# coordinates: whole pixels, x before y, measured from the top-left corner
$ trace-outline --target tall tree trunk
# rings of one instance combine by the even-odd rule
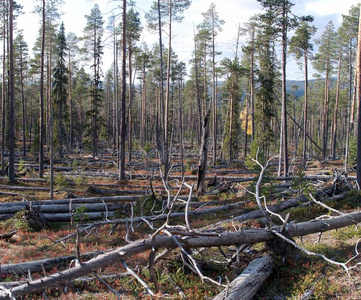
[[[229,163],[231,163],[232,159],[232,155],[233,155],[232,151],[233,143],[233,125],[234,107],[234,96],[235,98],[234,91],[234,84],[233,79],[231,79],[232,81],[231,85],[230,102],[230,113],[229,134]]]
[[[24,85],[23,63],[23,54],[21,49],[20,58],[20,75],[21,93],[22,113],[22,130],[23,150],[23,156],[26,157],[26,123],[25,104]]]
[[[288,152],[287,129],[287,115],[286,111],[287,109],[286,103],[287,105],[286,76],[286,68],[287,46],[287,31],[286,24],[283,24],[282,29],[282,98],[281,121],[280,144],[279,170],[278,172],[281,176],[282,168],[283,163],[283,175],[288,177]],[[287,17],[286,12],[286,4],[284,0],[283,5],[283,18],[285,21]]]
[[[143,62],[142,69],[142,91],[141,118],[141,127],[140,136],[141,144],[144,148],[145,145],[146,139],[146,111],[147,113],[146,106],[146,73],[145,75],[146,69],[145,62]]]
[[[40,74],[40,89],[39,112],[39,177],[42,178],[44,171],[44,151],[43,147],[44,143],[45,128],[44,121],[44,66],[45,44],[45,33],[46,29],[45,24],[46,26],[45,17],[45,8],[46,10],[45,0],[42,0],[42,34],[41,51]]]
[[[195,38],[195,32],[194,35],[194,60],[195,74],[196,94],[197,103],[198,113],[198,145],[200,145],[202,136],[202,122],[203,118],[201,99],[200,94],[199,79],[198,60],[197,50],[197,46]]]
[[[172,4],[172,0],[168,0],[170,1],[169,12],[169,30],[168,34],[169,38],[168,48],[167,67],[166,90],[165,100],[164,123],[164,137],[163,152],[162,154],[163,158],[164,172],[164,176],[165,180],[167,180],[169,169],[169,164],[170,156],[169,149],[170,151],[169,142],[169,130],[168,126],[169,120],[169,113],[170,93],[171,67],[172,45]]]
[[[161,0],[157,0],[158,20],[159,45],[160,53],[160,92],[159,96],[160,102],[160,114],[157,110],[157,135],[156,133],[157,141],[157,147],[162,156],[163,161],[165,149],[164,148],[165,138],[163,135],[165,131],[164,129],[165,127],[164,121],[165,117],[165,113],[164,92],[164,87],[163,72],[164,68],[163,57],[163,52],[162,29],[161,6]]]
[[[328,114],[329,94],[329,71],[328,67],[327,67],[325,79],[325,94],[324,99],[323,116],[322,135],[322,144],[323,152],[322,150],[323,158],[326,158],[327,147],[328,137]]]
[[[14,83],[14,55],[13,32],[13,0],[10,0],[9,13],[9,43],[10,47],[9,60],[9,181],[14,183],[15,179],[15,165],[14,161],[15,157],[15,106]]]
[[[120,171],[119,178],[121,180],[125,180],[125,151],[126,129],[126,9],[127,1],[123,0],[123,13],[122,20],[123,18],[122,39],[122,82],[121,101],[120,114],[121,112],[120,123],[120,164],[119,173]]]
[[[247,155],[248,147],[248,131],[249,123],[248,118],[249,120],[249,115],[250,97],[248,93],[246,96],[246,109],[245,126],[245,138],[244,153],[244,157],[248,156]]]
[[[132,106],[133,102],[132,95],[132,52],[131,47],[129,44],[128,55],[128,65],[129,91],[128,96],[129,100],[128,115],[128,129],[129,127],[128,134],[128,143],[129,159],[128,157],[129,163],[132,159],[132,153],[133,135],[133,131]]]
[[[360,188],[361,186],[361,5],[360,7],[359,23],[358,36],[357,61],[357,65],[356,69],[357,75],[357,91],[358,109],[358,113],[357,134],[357,167],[356,171],[357,175],[357,183]]]
[[[332,137],[332,142],[333,140],[332,147],[332,156],[335,161],[336,158],[336,149],[337,141],[336,143],[337,131],[338,128],[337,123],[338,108],[340,89],[340,85],[341,77],[340,79],[341,67],[341,55],[339,58],[338,66],[337,85],[336,94],[336,98],[334,110],[333,128]]]
[[[3,11],[4,9],[3,18],[3,59],[2,90],[2,111],[1,134],[1,175],[5,177],[5,155],[6,137],[6,133],[5,135],[6,129],[6,89],[7,83],[6,85],[7,66],[6,61],[7,55],[6,51],[7,31],[7,24],[8,12],[7,1],[3,1]]]
[[[252,31],[252,50],[250,60],[250,99],[251,117],[252,137],[252,141],[254,141],[255,137],[255,109],[254,90],[254,49],[253,51],[254,43],[254,31]]]
[[[307,131],[308,111],[308,53],[309,52],[305,51],[304,59],[304,63],[305,73],[304,72],[305,78],[305,84],[304,89],[305,87],[304,98],[304,117],[303,122],[304,120],[303,129],[303,168],[306,169],[307,161],[306,155],[307,147]]]
[[[204,118],[203,125],[202,133],[203,133],[202,141],[200,149],[199,158],[198,172],[197,189],[196,187],[197,192],[197,196],[200,196],[204,194],[205,188],[205,178],[207,166],[207,161],[208,149],[207,144],[209,137],[209,125],[210,109],[209,109],[206,114]]]
[[[217,156],[217,105],[216,84],[216,71],[215,54],[216,56],[215,49],[215,34],[213,30],[212,37],[212,103],[213,109],[212,107],[213,123],[213,162],[214,166],[216,164]]]
[[[69,143],[70,149],[73,149],[73,139],[74,141],[73,132],[73,122],[74,124],[73,117],[73,107],[72,88],[72,75],[71,56],[69,52],[69,58],[68,63],[69,65],[68,70],[69,74],[68,79],[68,94],[70,110],[70,119],[69,138]]]

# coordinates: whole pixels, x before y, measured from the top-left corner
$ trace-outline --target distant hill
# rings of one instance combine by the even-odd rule
[[[292,87],[294,85],[298,86],[298,88],[295,92],[295,95],[297,98],[303,96],[304,94],[304,87],[305,81],[303,80],[287,80],[286,83],[286,89],[288,94],[292,94],[293,90]],[[315,79],[312,79],[308,81],[310,86],[315,82]]]

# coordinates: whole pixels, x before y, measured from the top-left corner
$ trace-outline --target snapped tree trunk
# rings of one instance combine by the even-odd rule
[[[246,300],[251,299],[256,293],[271,273],[273,269],[273,264],[271,255],[266,255],[251,262],[243,272],[237,278],[232,281],[230,285],[212,300],[240,300],[238,299]]]
[[[210,110],[209,108],[203,122],[203,127],[202,132],[203,134],[199,156],[198,174],[197,187],[197,196],[200,196],[204,194],[205,186],[205,178],[207,166],[207,161],[208,147],[207,143],[209,138],[209,124]]]

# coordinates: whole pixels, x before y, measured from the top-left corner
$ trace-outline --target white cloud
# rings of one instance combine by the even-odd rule
[[[357,4],[355,0],[341,0],[343,1],[335,0],[318,0],[314,1],[307,1],[305,7],[307,11],[307,13],[312,15],[313,14],[323,16],[325,16],[333,14],[347,14],[352,5],[356,5]]]

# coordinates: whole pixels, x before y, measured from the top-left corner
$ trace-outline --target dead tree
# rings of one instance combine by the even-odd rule
[[[203,132],[199,157],[198,174],[197,187],[197,191],[196,195],[199,196],[204,195],[205,178],[207,166],[207,162],[208,148],[207,142],[209,141],[209,125],[210,109],[209,108],[203,122],[203,127],[202,134]]]

